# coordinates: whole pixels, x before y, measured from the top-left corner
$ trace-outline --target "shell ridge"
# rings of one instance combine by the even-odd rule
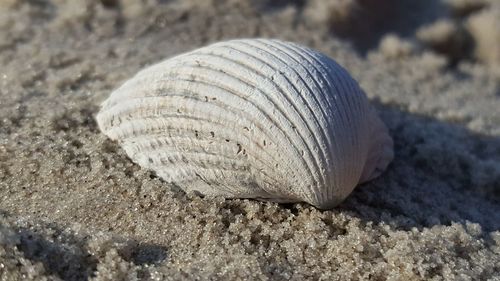
[[[152,65],[148,66],[135,74],[133,78],[126,81],[119,87],[115,89],[108,100],[104,101],[101,105],[104,110],[118,103],[121,103],[124,99],[129,97],[128,94],[133,93],[132,89],[144,85],[147,87],[152,84],[164,75],[161,71],[155,71],[156,69],[160,69],[168,67],[173,67],[182,63],[178,60],[192,52],[180,54],[175,57],[177,59],[167,59]]]
[[[183,97],[192,98],[194,97],[191,97],[195,94],[190,94],[192,95],[183,95]],[[266,134],[268,139],[271,139],[270,135],[268,134]],[[150,98],[156,99],[159,97],[154,97],[155,96],[151,97],[147,97]],[[143,99],[146,97],[140,97],[136,99]],[[114,128],[119,131],[119,130],[123,128]],[[268,118],[271,122],[273,119],[268,117]],[[172,94],[168,95],[171,96],[175,96]],[[241,110],[238,111],[236,111],[241,113]],[[198,81],[198,83],[201,83],[201,81]],[[211,84],[207,84],[211,86],[213,85]],[[164,87],[166,86],[162,86],[166,89],[168,89]],[[281,162],[284,160],[279,161]],[[165,98],[163,97],[162,97],[160,98]],[[235,117],[237,116],[236,114]],[[266,151],[265,153],[267,153]],[[276,159],[275,160],[276,162]]]
[[[313,156],[314,154],[311,149],[311,147],[322,147],[313,132],[313,130],[306,120],[309,119],[304,117],[304,113],[300,110],[299,111],[300,106],[297,102],[290,98],[285,93],[290,91],[284,89],[283,85],[279,84],[275,79],[272,81],[280,91],[279,92],[290,104],[298,116],[297,121],[302,122],[303,126],[307,129],[312,138],[315,142],[315,145],[312,146],[308,144],[307,138],[300,133],[299,134],[303,140],[305,150],[307,150],[309,156],[314,167],[313,171],[320,169],[321,165],[321,161],[317,158]],[[325,185],[325,180],[323,176],[315,173],[311,173],[312,178],[317,178],[315,183],[311,186],[313,189],[312,195],[317,196],[319,192],[319,187]],[[289,86],[295,93],[298,98],[302,99],[302,103],[308,105],[304,100],[296,86],[289,78],[283,75],[280,75],[277,77],[283,79],[283,82]],[[284,62],[273,53],[258,47],[254,45],[249,44],[244,41],[239,42],[239,44],[243,44],[250,48],[254,50],[258,50],[267,54],[271,58]],[[272,65],[268,62],[264,61],[261,59],[263,63],[267,65],[275,71],[279,73],[277,66]],[[272,59],[268,60],[272,62]],[[318,198],[316,198],[316,203]]]
[[[329,98],[328,90],[332,90],[330,85],[327,80],[329,88],[325,88],[325,84],[318,81],[317,79],[322,79],[323,77],[313,74],[309,69],[309,67],[318,74],[324,74],[317,69],[317,63],[312,62],[310,57],[305,55],[303,50],[298,50],[294,48],[296,44],[286,44],[285,42],[278,40],[272,40],[272,42],[277,44],[286,50],[293,52],[296,56],[300,57],[304,61],[297,61],[294,56],[290,55],[290,57],[297,62],[299,67],[301,67],[308,73],[316,87],[321,92],[317,98],[321,101],[317,103],[327,105],[326,111],[331,114],[328,114],[320,107],[324,116],[324,124],[327,127],[322,130],[329,147],[335,146],[336,151],[339,151],[338,142],[334,141],[330,135],[330,116],[335,115],[336,111],[332,106],[332,102]],[[338,176],[333,176],[329,170],[326,170],[329,180],[328,188],[326,190],[326,198],[330,200],[333,199],[332,191],[330,187],[334,187],[338,186],[337,180]],[[329,157],[327,159],[326,166],[335,168],[333,163],[338,163],[339,159],[333,150],[328,153]],[[338,131],[338,126],[337,122],[333,122],[333,131]],[[308,67],[302,66],[303,62],[307,62]],[[312,90],[311,88],[311,93],[315,93]]]
[[[265,93],[258,89],[259,85],[252,81],[247,80],[243,77],[238,76],[233,74],[229,69],[225,69],[220,75],[226,75],[232,79],[237,80],[246,86],[251,88],[255,88],[262,98],[269,102],[271,106],[277,108],[279,113],[281,113],[284,122],[292,124],[290,121],[291,119],[281,107],[281,103],[271,99],[273,96]],[[255,106],[263,115],[267,117],[267,120],[282,132],[282,135],[287,141],[290,145],[290,150],[292,150],[295,146],[293,139],[283,128],[277,121],[269,116],[266,112],[265,105],[259,106],[259,100],[254,97],[250,98],[241,98],[245,101],[249,102]],[[232,61],[235,63],[247,69],[254,71],[256,75],[258,75],[263,78],[264,78],[257,70],[253,69],[248,65],[243,65],[237,61]],[[198,67],[202,68],[205,67],[217,72],[221,69],[213,69],[210,65],[206,65],[207,61],[205,59]],[[219,59],[231,60],[218,54],[203,54],[209,56],[213,56]],[[235,95],[239,95],[238,91],[232,90],[230,91]],[[297,150],[297,158],[300,159],[300,157]],[[305,167],[310,167],[304,161]],[[220,87],[219,83],[218,85],[213,85],[216,87]],[[247,110],[246,107],[243,111]],[[293,171],[294,169],[290,169]]]
[[[336,80],[322,61],[324,57],[320,53],[318,58],[311,55],[308,48],[298,48],[301,47],[295,44],[290,44],[294,47],[296,47],[300,50],[306,52],[315,63],[312,64],[315,69],[324,76],[324,80],[328,85],[329,91],[325,94],[331,103],[332,109],[332,115],[339,117],[334,120],[334,128],[336,133],[343,132],[348,128],[348,114],[344,109],[346,102],[342,94],[341,93],[346,90],[335,82],[338,80]],[[335,159],[337,159],[335,163],[342,163],[343,159],[339,158],[343,151],[341,149],[344,145],[344,139],[337,135],[333,140],[335,149],[332,153]],[[336,185],[330,188],[336,189],[345,184],[343,180],[346,174],[343,167],[337,165],[332,168],[335,174],[334,178],[338,180],[335,181]],[[330,200],[339,201],[339,198],[332,197]],[[328,189],[333,192],[329,187]]]
[[[302,130],[298,130],[304,145],[302,149],[308,153],[306,159],[309,158],[314,168],[314,171],[321,171],[323,161],[313,156],[318,155],[321,159],[321,154],[314,153],[312,149],[316,148],[320,149],[322,147],[321,143],[317,140],[316,136],[319,132],[314,133],[313,127],[305,120],[309,120],[304,116],[310,112],[300,110],[302,103],[309,107],[308,102],[304,99],[296,85],[285,75],[277,75],[278,79],[273,80],[272,82],[278,90],[278,93],[283,96],[293,110],[297,117],[295,125],[298,124],[302,124],[308,134],[307,137],[302,133]],[[281,58],[277,57],[274,53],[257,46],[243,42],[238,42],[239,44],[249,48],[248,52],[241,49],[238,45],[238,51],[246,52],[255,57],[273,70],[273,73],[282,73],[278,70],[280,66],[275,64],[271,64],[270,62],[275,61],[283,62]],[[318,202],[319,186],[325,185],[325,179],[321,173],[310,173],[311,177],[315,178],[315,182],[308,186],[304,191],[304,192],[315,196],[314,202]],[[268,56],[268,60],[264,60],[261,58],[256,56],[249,52],[255,52],[256,50],[260,50],[260,55],[264,54]],[[312,139],[315,143],[313,145],[309,144]],[[295,93],[293,95],[284,94],[290,92]],[[300,80],[300,76],[296,73],[295,74]]]
[[[312,145],[319,147],[321,161],[316,160],[320,169],[325,172],[327,167],[331,165],[331,160],[325,149],[330,146],[330,142],[329,138],[322,128],[321,124],[326,124],[326,115],[321,102],[318,101],[318,98],[313,89],[305,79],[303,74],[307,75],[311,80],[315,81],[313,77],[307,69],[303,67],[301,62],[297,60],[297,58],[289,53],[290,50],[286,48],[281,48],[273,44],[269,44],[262,40],[259,39],[252,42],[259,43],[264,46],[266,51],[270,54],[274,55],[279,61],[283,63],[284,67],[288,69],[298,77],[297,81],[294,80],[290,81],[295,89],[298,95],[306,106],[305,115],[309,114],[312,116],[313,124],[308,124],[312,134],[314,142]],[[324,185],[329,186],[331,185],[331,180],[328,173],[323,172],[322,175]],[[290,67],[287,63],[288,60],[292,60],[296,63],[296,67]],[[313,193],[318,196],[322,195],[318,186]],[[301,84],[306,88],[307,94],[303,94],[298,88],[302,88]],[[315,108],[320,110],[319,117],[314,114]],[[301,73],[295,68],[299,68],[306,71]],[[316,89],[321,91],[321,88],[316,85]],[[303,119],[305,123],[308,123],[307,119]],[[276,54],[280,51],[280,55]],[[321,199],[317,199],[318,203]]]
[[[210,191],[204,195],[209,195],[224,196],[228,198],[251,198],[255,199],[260,198],[267,198],[269,195],[269,198],[275,198],[279,201],[279,198],[274,197],[273,194],[266,193],[264,189],[252,189],[252,193],[256,192],[259,194],[249,194],[250,192],[243,193],[239,192],[235,193],[231,192],[227,187],[228,184],[224,184],[222,185],[218,184],[217,187],[222,187],[227,191],[221,194],[221,193]],[[182,179],[182,183],[196,183],[200,182],[200,178],[199,173],[193,171],[189,173],[191,174],[179,175],[179,178]],[[170,169],[163,169],[158,172],[158,175],[163,178],[168,178],[172,173],[167,171]],[[236,186],[242,182],[233,179],[234,182],[229,184]],[[207,178],[202,180],[206,185],[211,185],[210,181],[207,184]],[[235,171],[235,173],[239,173],[242,177],[246,176],[245,173]],[[175,183],[177,180],[167,180],[168,183]],[[187,191],[198,190],[194,188],[188,188]],[[209,170],[204,168],[198,168],[201,170]],[[217,168],[210,168],[211,170],[213,169],[217,171]],[[290,202],[289,200],[285,200],[285,202]],[[247,184],[251,186],[251,183]],[[296,200],[292,202],[297,202]],[[198,184],[195,185],[198,186]]]
[[[168,148],[173,148],[179,150],[175,152],[180,152],[188,154],[204,154],[214,156],[219,156],[224,159],[234,161],[241,164],[242,167],[244,163],[245,165],[247,161],[235,159],[233,155],[208,151],[206,150],[199,151],[193,150],[188,150],[186,146],[184,147],[180,147],[177,142],[181,142],[182,140],[187,138],[192,139],[188,137],[165,137],[155,138],[151,135],[148,135],[143,142],[131,140],[129,146],[134,145],[132,153],[140,152],[146,154],[155,152],[156,153],[163,153],[163,151],[172,151]],[[260,160],[254,155],[251,152],[247,151],[246,154],[248,157],[252,157],[255,161],[260,162],[265,166],[267,165],[272,172],[272,168],[267,163]],[[265,171],[261,171],[262,174],[273,182],[277,182],[277,179],[276,179]],[[151,144],[151,142],[155,142],[159,143],[159,146],[163,145],[168,146],[161,149]],[[147,157],[152,159],[153,166],[156,162],[154,157]],[[146,167],[153,167],[151,164],[144,162]],[[176,140],[171,142],[173,143],[168,143],[168,139]],[[196,145],[190,142],[190,146],[196,146]],[[220,144],[222,144],[224,140],[220,139]],[[205,142],[209,142],[209,140],[205,140]],[[224,147],[223,145],[220,146]]]
[[[202,155],[198,152],[180,151],[176,151],[160,150],[156,152],[159,154],[157,161],[153,163],[148,166],[150,168],[158,167],[162,167],[166,164],[178,165],[181,164],[191,164],[191,162],[197,162],[197,168],[206,169],[214,169],[232,171],[244,171],[248,173],[249,165],[245,165],[244,161],[239,161],[243,165],[230,167],[231,166],[216,165],[211,167],[207,167],[206,165],[211,163],[203,161],[212,161],[216,162],[216,159],[211,159],[218,156],[217,154],[208,154],[210,159],[204,159],[205,155]],[[199,156],[201,159],[196,159],[190,158],[189,163],[182,159],[186,154],[192,154],[192,156]],[[229,157],[225,157],[224,161],[230,164],[234,159]]]
[[[198,121],[206,121],[212,123],[216,123],[215,121],[194,116],[191,115],[183,116],[177,114],[173,115],[162,114],[161,116],[153,117],[148,117],[138,120],[134,119],[129,122],[143,123],[145,119],[150,120],[149,125],[153,127],[153,129],[161,130],[165,128],[159,126],[153,125],[150,123],[157,120],[161,120],[166,117],[170,118],[181,118],[185,119],[189,118]],[[110,131],[109,134],[114,134],[115,130],[120,132],[129,131],[133,130],[126,130],[123,128],[131,125],[126,123],[128,122],[124,122]],[[151,132],[152,129],[148,127],[143,127],[144,133],[148,132],[149,136],[154,132]],[[263,153],[268,155],[272,159],[276,162],[278,162],[277,159],[273,158],[271,154],[269,154],[266,150],[262,150]],[[272,171],[276,167],[272,167],[266,164],[268,163],[262,161],[261,163]],[[141,130],[134,130],[132,135],[136,134],[141,133]],[[126,137],[130,142],[130,136],[123,135],[120,137]],[[225,124],[217,123],[223,128]],[[245,136],[245,138],[251,141],[249,137]],[[140,126],[132,126],[135,127],[142,127]],[[180,121],[173,124],[180,123]],[[269,137],[268,135],[268,139],[272,139]],[[283,162],[283,159],[279,160]],[[275,180],[276,182],[280,181]]]
[[[155,162],[153,159],[153,163],[146,166],[149,167],[156,167],[161,166],[165,164],[174,164],[174,162],[183,162],[188,164],[184,159],[186,154],[191,156],[193,158],[189,158],[189,164],[193,162],[197,164],[199,168],[207,168],[206,165],[209,164],[213,164],[209,161],[217,162],[216,159],[210,159],[214,156],[218,157],[223,158],[232,162],[235,164],[233,167],[228,167],[220,165],[214,166],[223,170],[239,170],[248,169],[249,165],[243,161],[239,161],[227,156],[223,155],[221,156],[213,153],[209,153],[200,151],[189,151],[175,150],[176,147],[172,146],[173,149],[168,149],[164,148],[155,151],[155,154],[159,154],[158,155]],[[193,156],[200,157],[195,159]],[[218,162],[224,162],[223,160]],[[148,154],[144,155],[147,156]]]
[[[357,83],[354,79],[346,79],[349,77],[347,72],[344,68],[339,68],[339,75],[341,75],[340,81],[345,84],[351,90],[350,92],[355,94],[358,96],[353,96],[349,99],[353,102],[350,104],[357,104],[358,111],[353,111],[354,107],[352,107],[350,115],[354,116],[359,113],[359,114],[363,114],[362,118],[363,122],[359,124],[356,124],[356,126],[364,126],[364,128],[356,128],[361,133],[371,132],[371,120],[372,116],[366,113],[371,110],[371,106],[367,98],[362,91]],[[358,162],[366,163],[369,153],[369,149],[373,140],[370,136],[370,134],[366,134],[358,138],[353,139],[355,146],[354,150],[357,152],[364,150],[363,153],[356,153]],[[356,175],[354,182],[358,182],[362,174],[363,170],[362,168]],[[355,169],[350,169],[353,171]]]
[[[335,131],[338,135],[341,132],[346,132],[348,127],[349,114],[345,109],[346,106],[341,106],[347,104],[345,97],[341,93],[346,91],[345,87],[341,84],[337,83],[337,76],[333,77],[328,68],[324,66],[323,59],[325,56],[319,54],[319,58],[311,56],[309,48],[298,48],[302,51],[310,55],[311,59],[315,61],[312,65],[316,68],[318,72],[326,76],[325,81],[328,85],[331,92],[326,94],[331,98],[332,105],[336,110],[332,110],[342,116],[333,123],[341,127]],[[335,178],[337,178],[337,185],[332,187],[335,189],[345,185],[346,172],[345,167],[336,165],[338,167],[333,167],[335,174]],[[338,157],[343,154],[340,148],[345,146],[345,140],[342,136],[336,135],[333,141],[335,144],[336,159],[338,159],[338,163],[342,163],[343,159]],[[329,198],[330,200],[339,201],[339,198]]]
[[[188,164],[180,164],[178,163],[174,165],[161,166],[163,169],[158,170],[158,174],[163,178],[165,178],[168,183],[184,182],[192,182],[201,181],[209,186],[218,182],[216,179],[224,178],[229,179],[224,176],[224,172],[230,171],[233,173],[239,174],[243,177],[248,177],[248,172],[237,171],[220,169],[219,167],[213,167],[207,168],[197,167],[197,171],[193,171]],[[241,185],[241,180],[236,183],[236,179],[234,184],[217,184],[219,190],[216,192],[208,192],[212,195],[225,196],[231,198],[239,197],[242,193],[235,189],[231,186],[236,186]],[[268,195],[263,189],[253,189],[252,192],[256,192],[260,195]],[[188,190],[200,190],[197,188],[191,188]],[[208,178],[200,174],[210,175]]]
[[[316,61],[318,65],[322,67],[330,79],[326,79],[328,84],[333,85],[333,89],[335,89],[335,95],[341,100],[340,103],[348,106],[338,106],[337,100],[333,99],[336,104],[337,104],[336,109],[345,117],[341,119],[342,125],[342,130],[339,132],[346,132],[348,127],[354,125],[351,121],[347,126],[349,120],[348,116],[352,116],[353,104],[351,100],[351,95],[345,95],[340,93],[356,93],[356,97],[358,97],[358,90],[353,88],[352,85],[347,85],[343,82],[346,78],[337,71],[340,67],[339,65],[329,58],[319,53],[308,48],[302,47],[295,44],[291,44],[296,46],[310,55],[312,59]],[[352,179],[354,170],[347,167],[342,167],[342,170],[339,169],[338,179],[339,178],[343,180],[334,188],[340,188],[351,185],[346,184],[345,180]],[[337,137],[336,141],[338,144],[341,140],[343,144],[339,144],[340,147],[346,147],[345,138]],[[363,157],[360,155],[356,158],[359,162],[359,157]],[[347,77],[349,81],[354,79]],[[329,66],[331,63],[334,67]],[[359,112],[363,112],[363,110],[359,110]]]
[[[265,64],[265,62],[261,59],[243,51],[240,49],[230,48],[236,51],[244,53]],[[230,58],[225,57],[221,54],[216,53],[212,53],[211,55],[218,56],[222,56],[222,58],[232,61],[232,59]],[[257,69],[254,69],[250,67],[252,66],[245,65],[245,67],[251,68],[256,74],[263,77],[265,79],[258,71]],[[284,92],[283,91],[282,87],[279,86],[274,83],[275,82],[269,81],[274,84],[276,89],[280,90],[280,93]],[[288,98],[284,95],[282,94],[283,98],[287,101],[290,102]],[[308,148],[305,141],[303,137],[300,138],[303,139],[304,145],[304,147]],[[280,103],[273,102],[277,107]],[[290,137],[287,132],[285,135],[287,135],[287,138],[291,138]],[[279,110],[282,114],[284,111],[280,109]],[[260,85],[253,85],[254,87],[258,87]],[[298,132],[295,132],[300,136],[302,135]],[[309,154],[313,154],[312,153],[309,149]],[[286,119],[290,120],[294,119],[288,118]],[[227,48],[229,47],[225,46],[223,47]],[[267,96],[273,96],[268,94]],[[297,154],[298,158],[300,158],[299,154],[298,156]],[[311,175],[315,175],[312,172]],[[296,152],[300,154],[298,151]],[[293,142],[290,143],[293,144]]]
[[[368,99],[364,94],[355,80],[351,78],[346,80],[346,77],[349,77],[347,71],[339,66],[339,71],[338,75],[340,75],[339,81],[345,85],[345,87],[349,88],[351,93],[357,94],[350,99],[354,101],[352,102],[357,104],[358,111],[349,113],[353,116],[359,112],[359,113],[363,114],[363,118],[364,122],[359,125],[364,125],[364,128],[356,128],[361,133],[365,133],[365,135],[358,138],[354,139],[355,143],[355,151],[359,151],[363,150],[363,153],[357,153],[357,161],[362,162],[364,167],[367,160],[368,156],[370,152],[369,150],[373,141],[368,133],[374,128],[370,128],[372,124],[370,120],[372,117],[369,113],[368,112],[372,109]],[[353,180],[355,183],[359,182],[363,172],[362,168]],[[378,116],[373,116],[374,117],[378,119]],[[332,63],[331,61],[328,63]]]
[[[353,82],[353,79],[345,75],[346,72],[340,71],[340,66],[337,66],[333,72],[336,77],[336,81],[343,90],[344,93],[350,93],[346,95],[342,95],[348,105],[343,107],[346,112],[347,116],[352,116],[354,117],[364,113],[364,110],[360,109],[367,101],[363,100],[363,96]],[[348,182],[344,182],[340,187],[355,186],[361,176],[362,170],[356,168],[360,165],[356,163],[364,163],[366,160],[366,156],[367,152],[363,145],[360,144],[360,140],[365,141],[367,136],[361,136],[355,139],[352,134],[348,134],[344,137],[345,141],[343,147],[352,147],[349,157],[354,157],[353,161],[347,163],[350,164],[346,167],[348,176],[343,178]],[[359,122],[349,122],[349,127],[358,132],[358,134],[363,134],[364,130],[360,126],[367,124],[367,120],[366,116],[359,116]],[[347,190],[343,190],[343,194],[348,194]],[[328,64],[332,64],[332,60],[328,60]]]

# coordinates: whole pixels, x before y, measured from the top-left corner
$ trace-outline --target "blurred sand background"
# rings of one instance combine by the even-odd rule
[[[500,280],[500,0],[298,0],[294,1],[178,0],[0,0],[0,280],[133,280],[137,279],[260,280]],[[145,66],[174,55],[220,40],[240,37],[271,37],[298,42],[326,53],[345,66],[360,83],[388,126],[395,141],[395,160],[381,177],[356,189],[346,201],[332,211],[321,211],[304,204],[283,205],[246,200],[224,200],[220,198],[200,198],[169,187],[153,174],[133,164],[118,145],[106,139],[98,130],[94,118],[100,104],[112,90]]]

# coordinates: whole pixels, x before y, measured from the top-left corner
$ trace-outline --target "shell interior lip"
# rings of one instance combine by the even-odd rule
[[[240,39],[221,42],[179,55],[143,69],[111,94],[103,104],[97,118],[100,130],[109,137],[118,141],[132,160],[145,168],[151,169],[166,182],[174,184],[186,191],[195,191],[205,195],[218,195],[230,198],[249,198],[279,202],[306,202],[320,208],[330,208],[344,200],[357,184],[378,176],[392,160],[392,141],[385,126],[371,106],[366,96],[347,71],[327,56],[308,48],[292,43],[269,39]]]

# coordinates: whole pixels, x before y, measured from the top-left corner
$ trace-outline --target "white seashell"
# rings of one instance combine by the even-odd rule
[[[174,57],[144,69],[112,93],[102,106],[97,118],[100,130],[110,138],[118,141],[132,160],[145,168],[153,170],[165,181],[179,186],[186,191],[196,191],[206,195],[219,195],[229,198],[252,198],[283,202],[306,202],[320,208],[329,208],[338,204],[348,196],[357,184],[377,177],[393,158],[392,141],[385,126],[370,105],[367,98],[355,80],[339,65],[323,54],[296,44],[276,40],[258,39],[246,39],[221,42]]]

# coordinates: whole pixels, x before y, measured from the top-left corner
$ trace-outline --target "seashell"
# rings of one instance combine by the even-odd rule
[[[112,93],[104,103],[97,117],[100,130],[110,138],[118,141],[132,160],[145,168],[153,170],[162,179],[185,190],[230,198],[250,198],[280,202],[306,202],[319,208],[331,208],[345,199],[357,185],[377,177],[393,159],[393,144],[387,129],[371,106],[365,94],[348,72],[327,56],[297,44],[267,39],[244,39],[221,42],[174,57],[142,70]]]

